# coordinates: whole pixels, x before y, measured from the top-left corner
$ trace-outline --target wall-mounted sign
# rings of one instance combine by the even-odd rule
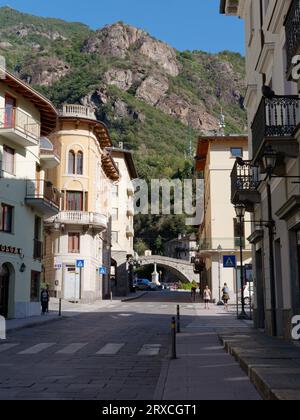
[[[18,255],[22,255],[22,249],[20,248],[15,247],[6,245],[1,245],[0,243],[0,252],[5,253]]]

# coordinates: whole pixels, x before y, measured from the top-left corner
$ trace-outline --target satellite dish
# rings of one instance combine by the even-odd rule
[[[275,93],[269,86],[265,85],[262,88],[262,95],[266,98],[270,99],[274,98],[275,94]]]
[[[238,157],[237,156],[236,160],[240,167],[241,166],[245,166],[245,162],[242,158]]]

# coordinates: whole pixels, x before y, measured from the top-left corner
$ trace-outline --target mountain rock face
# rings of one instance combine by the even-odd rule
[[[86,43],[83,49],[83,51],[90,53],[98,53],[104,55],[126,59],[129,50],[134,50],[137,54],[139,53],[152,60],[162,68],[167,73],[172,76],[177,76],[179,73],[179,67],[176,58],[176,54],[175,50],[166,44],[151,37],[145,32],[134,27],[121,23],[117,23],[97,31]]]
[[[125,146],[134,150],[140,175],[172,177],[177,170],[185,165],[184,157],[192,136],[214,134],[218,132],[221,111],[225,116],[228,133],[243,133],[246,125],[246,114],[243,108],[245,85],[244,59],[239,54],[224,52],[214,55],[199,51],[177,51],[169,45],[154,38],[143,30],[120,22],[95,31],[79,23],[71,23],[56,19],[41,18],[22,13],[4,6],[0,11],[0,54],[6,58],[8,68],[46,95],[59,107],[64,103],[80,103],[93,107],[97,115],[108,125],[114,142],[124,141]]]

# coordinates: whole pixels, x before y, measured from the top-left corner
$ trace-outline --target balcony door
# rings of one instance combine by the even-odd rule
[[[14,127],[15,117],[16,99],[9,95],[5,95],[5,109],[4,124],[5,128],[9,128]]]
[[[7,318],[8,312],[8,308],[9,288],[9,271],[8,267],[4,264],[0,269],[0,316]]]
[[[67,199],[66,201],[67,209],[65,210],[70,211],[83,211],[83,194],[82,192],[68,191],[67,194]]]

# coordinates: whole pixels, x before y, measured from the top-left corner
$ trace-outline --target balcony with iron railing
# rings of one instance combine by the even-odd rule
[[[253,121],[252,128],[253,165],[258,164],[261,160],[263,153],[266,148],[271,146],[274,151],[282,155],[296,158],[298,155],[299,146],[294,136],[296,129],[300,122],[300,98],[296,96],[275,96],[272,98],[262,98],[261,102]]]
[[[293,0],[290,7],[285,23],[286,39],[287,63],[287,73],[289,80],[292,73],[293,64],[292,63],[293,58],[300,53],[300,0]]]
[[[63,108],[59,111],[59,115],[62,117],[73,118],[81,118],[85,119],[96,120],[95,110],[89,107],[75,104],[70,104],[72,105],[66,104],[68,105],[63,105]]]
[[[50,141],[48,138],[44,137],[43,136],[40,140],[40,159],[43,169],[52,169],[60,164],[61,158],[61,144],[58,140],[54,140]]]
[[[2,108],[0,111],[0,134],[10,140],[19,145],[23,147],[37,145],[40,137],[41,125],[32,117],[18,108]]]
[[[240,237],[233,237],[231,238],[212,238],[200,239],[198,243],[198,248],[200,255],[204,251],[210,253],[234,252],[239,251],[240,247]],[[251,251],[251,244],[244,238],[242,238],[242,243],[243,249],[247,251]]]
[[[97,229],[101,231],[107,229],[108,225],[108,217],[103,214],[95,212],[75,211],[62,211],[56,216],[50,218],[46,220],[46,224],[54,225],[55,228],[59,229],[61,225],[78,225],[91,227],[97,230]]]
[[[231,174],[231,200],[232,204],[239,204],[243,203],[246,207],[246,211],[253,212],[254,210],[254,204],[260,203],[260,194],[257,189],[259,184],[259,171],[257,167],[253,167],[252,163],[250,161],[246,161],[242,164],[236,161]]]
[[[26,187],[26,196],[25,198],[26,204],[36,209],[40,213],[46,217],[54,215],[59,212],[60,198],[60,194],[58,190],[54,188],[51,182],[43,180],[27,180]]]

